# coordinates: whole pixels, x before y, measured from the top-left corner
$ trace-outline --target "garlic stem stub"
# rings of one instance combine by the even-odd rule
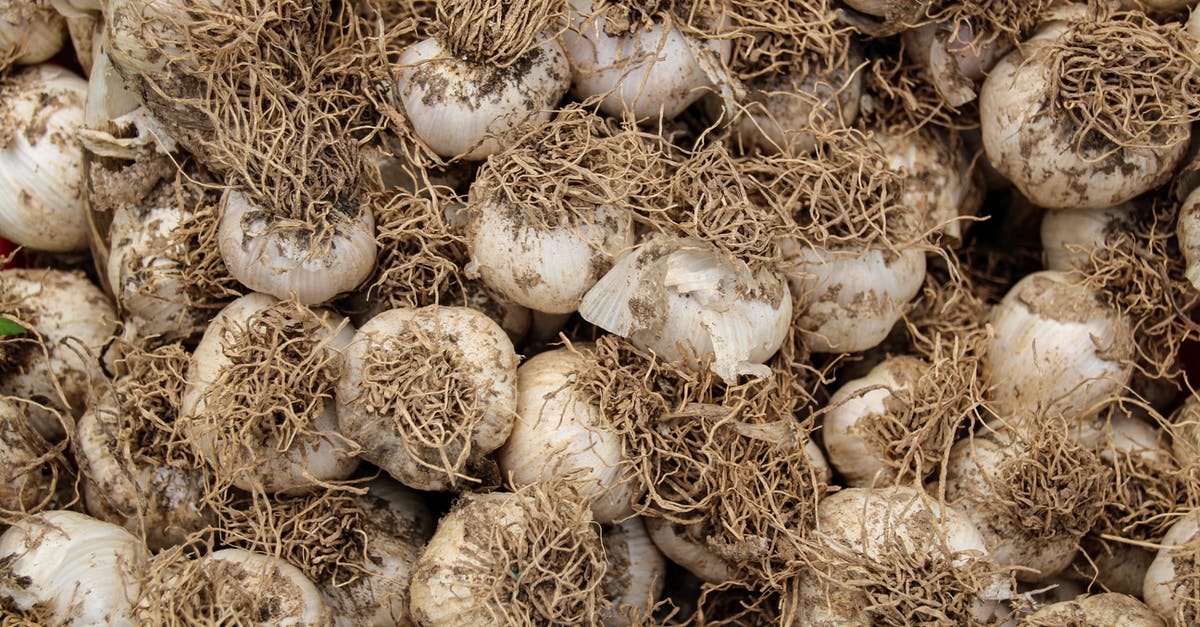
[[[629,339],[640,348],[649,349],[668,360],[695,366],[703,360],[711,360],[709,368],[727,382],[735,382],[741,374],[763,378],[771,373],[765,362],[780,348],[788,332],[792,311],[792,296],[782,278],[774,271],[762,268],[754,271],[748,264],[698,239],[655,235],[619,257],[611,268],[584,297],[578,310],[584,319],[607,331]]]
[[[296,297],[301,304],[314,305],[325,303],[341,293],[351,291],[368,278],[374,266],[377,252],[374,217],[369,205],[350,202],[339,204],[315,224],[300,222],[278,216],[255,206],[244,193],[230,189],[223,196],[218,238],[221,253],[230,274],[250,289],[282,299]]]
[[[51,252],[70,252],[86,250],[88,245],[88,224],[84,210],[82,151],[77,134],[83,126],[83,110],[88,87],[87,82],[64,68],[50,65],[37,65],[0,79],[0,236],[32,249]]]
[[[181,428],[194,452],[212,468],[218,481],[231,483],[244,490],[274,493],[302,493],[324,483],[347,478],[358,465],[356,446],[338,433],[333,389],[342,369],[342,354],[355,332],[342,316],[255,292],[231,302],[213,319],[192,355],[180,411]]]
[[[345,351],[345,368],[337,386],[338,419],[342,433],[363,447],[362,456],[404,484],[420,490],[476,490],[499,484],[495,463],[487,457],[507,440],[513,428],[517,404],[517,354],[503,329],[484,314],[464,307],[429,306],[417,309],[393,309],[379,314],[363,325]]]
[[[28,65],[40,63],[53,57],[62,47],[65,35],[65,22],[62,16],[43,0],[0,0],[0,71],[7,69],[7,64]]]

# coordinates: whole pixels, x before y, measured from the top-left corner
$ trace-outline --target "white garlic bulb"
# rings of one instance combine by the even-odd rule
[[[424,490],[468,489],[472,486],[494,484],[497,478],[494,463],[486,456],[506,442],[513,428],[516,406],[517,355],[504,330],[484,314],[465,307],[432,306],[416,309],[394,309],[381,313],[363,325],[345,351],[345,368],[337,386],[338,419],[342,433],[363,447],[362,456],[408,486]]]
[[[937,229],[953,246],[961,243],[965,232],[972,222],[967,217],[974,216],[982,205],[984,194],[982,175],[965,143],[948,134],[929,127],[910,129],[900,127],[876,130],[874,137],[881,147],[889,168],[902,174],[905,186],[900,204],[922,216],[928,228]]]
[[[377,252],[374,217],[366,204],[337,207],[316,224],[286,219],[254,207],[242,192],[228,189],[223,198],[218,238],[221,255],[230,274],[250,289],[284,299],[294,296],[305,305],[323,304],[341,293],[352,290],[368,278],[374,266]]]
[[[1163,538],[1157,555],[1147,571],[1142,592],[1145,603],[1160,615],[1174,620],[1176,625],[1194,624],[1200,617],[1200,608],[1193,596],[1195,571],[1200,562],[1200,552],[1197,548],[1197,543],[1200,538],[1200,510],[1192,510],[1173,524]]]
[[[1087,268],[1091,253],[1105,249],[1108,236],[1131,218],[1136,209],[1131,203],[1123,203],[1115,206],[1091,210],[1047,210],[1043,216],[1041,226],[1041,240],[1044,251],[1046,269],[1060,271],[1082,270]]]
[[[1176,233],[1180,250],[1183,255],[1186,265],[1185,276],[1192,286],[1200,290],[1200,186],[1190,192],[1179,209],[1177,218]],[[1195,13],[1200,14],[1200,10]]]
[[[1030,625],[1090,625],[1098,627],[1167,627],[1166,623],[1145,604],[1129,594],[1109,593],[1084,596],[1074,600],[1060,602],[1042,607],[1024,618]]]
[[[769,269],[752,269],[745,263],[701,240],[654,236],[618,258],[613,267],[585,296],[578,309],[584,319],[605,330],[629,339],[638,347],[652,350],[667,360],[694,364],[696,359],[713,358],[710,368],[724,380],[732,383],[741,375],[764,377],[771,373],[764,363],[779,349],[789,329],[792,310],[791,295],[781,276]]]
[[[429,38],[412,45],[401,54],[397,74],[399,98],[416,135],[438,155],[479,161],[500,150],[506,133],[521,124],[548,119],[551,111],[566,91],[570,77],[570,67],[558,39],[544,37],[539,44],[510,65],[500,65],[485,59],[473,61],[458,56],[437,38]]]
[[[197,454],[211,466],[219,479],[245,490],[261,490],[272,493],[295,493],[311,489],[315,483],[342,479],[350,475],[359,464],[352,445],[337,432],[337,414],[332,396],[342,352],[353,338],[354,330],[340,315],[308,308],[254,292],[230,303],[213,319],[193,353],[180,409],[180,425]]]
[[[1189,394],[1184,401],[1170,416],[1171,451],[1179,466],[1186,467],[1200,460],[1200,396],[1193,394]]]
[[[537,354],[517,369],[517,418],[509,439],[496,455],[502,475],[519,487],[560,477],[575,482],[581,495],[587,498],[596,522],[608,523],[626,519],[633,514],[633,503],[646,488],[629,475],[623,440],[594,401],[588,398],[572,384],[588,364],[584,357],[566,347]]]
[[[1020,417],[1034,415],[1063,416],[1071,420],[1080,420],[1098,412],[1106,401],[1119,397],[1130,380],[1135,349],[1132,329],[1128,320],[1116,310],[1103,304],[1099,295],[1063,272],[1043,271],[1028,275],[1019,281],[993,309],[990,322],[992,329],[983,362],[988,397],[995,412],[1003,417]]]
[[[76,135],[83,124],[83,111],[88,83],[64,68],[38,64],[0,81],[0,235],[22,246],[52,252],[84,251],[88,244],[88,223],[84,212],[82,150]]]
[[[332,624],[332,613],[315,584],[296,567],[281,558],[239,549],[221,549],[200,558],[201,567],[218,589],[209,593],[220,603],[219,607],[252,612],[259,625],[289,625],[297,627],[319,627]]]
[[[881,343],[902,315],[906,304],[917,294],[924,280],[926,265],[924,252],[917,247],[888,252],[880,248],[836,250],[806,247],[786,239],[781,247],[785,256],[784,268],[793,293],[799,302],[808,304],[796,323],[807,333],[806,342],[812,352],[861,352]]]
[[[140,582],[147,557],[143,543],[123,528],[72,511],[49,511],[16,521],[0,538],[0,596],[20,610],[30,610],[35,604],[49,609],[49,616],[56,624],[134,626],[133,605],[139,597]]]
[[[115,67],[130,81],[145,79],[159,86],[166,85],[164,79],[174,72],[186,72],[194,70],[200,61],[187,55],[188,29],[192,27],[194,18],[185,0],[109,0],[103,3],[103,20],[107,42],[105,46]],[[196,4],[216,11],[222,8],[219,0],[204,0]]]
[[[65,24],[63,17],[43,0],[0,0],[0,60],[11,59],[14,64],[29,65],[43,62],[54,56],[61,48],[64,40]],[[6,69],[0,64],[0,70]]]
[[[62,411],[62,415],[31,406],[28,413],[31,423],[42,436],[52,441],[60,440],[66,433],[61,419],[80,416],[85,409],[85,397],[102,377],[98,356],[115,332],[118,321],[116,313],[104,294],[81,273],[47,269],[10,269],[0,273],[0,314],[27,329],[29,334],[0,337],[0,367],[5,373],[0,379],[0,393],[34,401]]]
[[[573,72],[572,91],[580,99],[600,97],[599,107],[604,113],[619,117],[628,112],[637,120],[670,120],[721,82],[728,81],[720,67],[730,59],[732,40],[721,38],[698,42],[675,26],[658,21],[649,27],[633,26],[630,32],[614,35],[609,33],[612,26],[607,12],[613,10],[614,5],[584,0],[569,0],[571,11],[571,26],[560,35]],[[724,14],[710,18],[716,21],[726,19]]]
[[[619,627],[637,624],[648,616],[651,609],[663,592],[665,584],[666,566],[664,558],[649,537],[641,518],[633,517],[621,523],[605,526],[601,537],[609,565],[605,572],[603,588],[613,607],[601,617],[605,627]]]

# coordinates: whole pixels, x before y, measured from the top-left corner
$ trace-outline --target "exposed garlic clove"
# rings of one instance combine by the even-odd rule
[[[39,65],[24,70],[0,81],[0,236],[32,249],[53,252],[83,251],[88,247],[88,225],[82,198],[82,153],[77,134],[83,123],[83,110],[88,83],[66,69],[49,65]]]
[[[1161,616],[1173,620],[1176,625],[1194,624],[1200,617],[1200,606],[1194,596],[1194,579],[1196,570],[1200,565],[1200,508],[1191,511],[1174,523],[1165,535],[1157,555],[1147,571],[1142,594],[1146,604]]]
[[[648,517],[643,520],[650,537],[659,550],[673,562],[684,568],[703,581],[716,584],[738,580],[737,570],[727,561],[705,546],[702,540],[689,533],[689,527],[659,518]]]
[[[86,409],[85,397],[101,377],[98,355],[117,330],[117,316],[106,296],[81,273],[47,269],[11,269],[0,272],[0,314],[28,330],[25,334],[0,337],[0,393],[45,404],[64,413],[60,414],[30,406],[29,421],[41,435],[52,442],[62,439],[69,425],[60,424],[63,418],[78,417]]]
[[[922,250],[913,247],[895,252],[875,248],[864,250],[830,250],[804,247],[796,242],[785,240],[781,245],[786,259],[784,267],[793,293],[799,302],[808,304],[796,324],[807,333],[806,342],[812,352],[860,352],[879,345],[902,315],[905,306],[918,292],[925,276],[925,256]]]
[[[612,603],[612,608],[601,617],[605,627],[621,627],[638,624],[649,616],[650,611],[661,596],[665,587],[666,565],[663,556],[649,537],[641,518],[633,517],[621,523],[605,526],[601,537],[609,565],[605,572],[603,587],[606,596]]]
[[[566,348],[539,353],[517,369],[517,418],[511,435],[496,457],[502,474],[518,487],[555,479],[564,479],[574,482],[581,495],[587,499],[597,523],[611,523],[633,516],[633,503],[646,488],[629,475],[623,440],[611,425],[597,404],[572,385],[588,363],[584,357]]]
[[[140,96],[131,89],[130,85],[114,66],[107,51],[102,45],[94,60],[92,72],[89,76],[87,98],[84,110],[84,128],[79,129],[79,139],[85,149],[99,156],[135,160],[152,153],[168,154],[177,150],[176,143],[157,118],[143,103]]]
[[[1089,625],[1099,627],[1168,627],[1146,604],[1127,594],[1111,593],[1103,593],[1045,606],[1023,618],[1022,624],[1035,625]]]
[[[431,306],[418,309],[392,309],[376,316],[361,327],[345,351],[345,368],[337,387],[339,423],[344,434],[364,448],[362,456],[408,486],[424,490],[465,490],[493,484],[497,479],[494,462],[486,457],[506,441],[513,428],[516,406],[517,355],[505,332],[486,315],[468,308]]]
[[[43,62],[53,57],[62,48],[65,31],[64,18],[43,0],[2,0],[0,4],[0,71],[7,69],[1,62],[10,61],[18,65],[30,65]]]
[[[764,377],[771,372],[764,363],[779,349],[788,331],[792,312],[791,295],[779,274],[763,269],[756,270],[700,240],[655,236],[618,258],[611,270],[586,294],[578,309],[584,319],[605,330],[630,339],[638,348],[649,349],[668,360],[696,364],[698,359],[713,358],[710,368],[724,380],[732,383],[741,375]]]
[[[1027,276],[1014,285],[992,312],[990,323],[993,331],[983,362],[988,397],[996,413],[1008,417],[1036,415],[1063,416],[1070,420],[1081,420],[1098,412],[1106,402],[1119,397],[1131,379],[1135,345],[1129,321],[1117,311],[1103,304],[1099,295],[1061,271],[1042,271]]]
[[[280,558],[239,549],[222,549],[211,553],[200,559],[201,567],[217,590],[208,591],[212,598],[219,600],[221,608],[256,610],[254,617],[262,622],[257,624],[292,625],[298,627],[318,627],[331,624],[333,615],[315,584],[296,567]]]
[[[143,543],[123,528],[72,511],[49,511],[16,521],[0,538],[0,597],[17,610],[29,610],[38,605],[45,608],[53,624],[131,626],[136,624],[132,616],[147,556]]]
[[[397,76],[400,101],[417,136],[438,155],[479,161],[500,150],[505,134],[524,123],[546,120],[568,87],[570,67],[560,44],[554,39],[547,38],[511,65],[501,66],[484,61],[474,62],[457,57],[437,38],[429,38],[410,46],[399,58]]]
[[[281,493],[303,492],[322,482],[344,479],[359,465],[351,444],[338,434],[333,389],[342,362],[341,354],[353,338],[354,330],[341,316],[254,292],[230,303],[212,320],[193,353],[180,409],[180,425],[198,456],[206,461],[221,481],[229,481],[241,489]]]
[[[964,218],[976,215],[981,207],[985,193],[981,174],[965,143],[957,138],[929,127],[910,129],[900,128],[876,129],[874,138],[879,142],[890,169],[900,172],[904,178],[905,187],[900,204],[913,210],[924,218],[927,227],[939,231],[954,247],[962,242],[964,233],[972,221]]]
[[[11,512],[30,512],[47,504],[54,491],[59,478],[49,458],[52,446],[30,426],[27,414],[29,402],[16,398],[0,397],[0,511]]]
[[[1200,289],[1200,186],[1190,192],[1179,209],[1176,228],[1176,233],[1180,250],[1183,254],[1186,265],[1185,276],[1194,288]],[[1200,10],[1195,13],[1200,15]]]
[[[673,26],[668,30],[662,21],[647,28],[636,26],[630,32],[614,35],[610,34],[610,19],[607,14],[614,6],[586,0],[570,0],[572,26],[560,35],[573,72],[572,93],[581,100],[600,96],[599,109],[605,113],[619,118],[627,112],[640,121],[670,120],[714,87],[721,78],[712,68],[728,62],[732,49],[731,39],[696,41]]]
[[[284,299],[294,296],[303,304],[310,305],[325,303],[341,293],[352,290],[368,278],[374,266],[377,252],[374,217],[368,205],[350,205],[332,210],[322,224],[298,223],[274,216],[252,205],[243,193],[231,189],[223,196],[218,238],[222,257],[230,274],[252,290]]]
[[[1082,270],[1086,268],[1093,252],[1105,250],[1108,236],[1113,232],[1122,228],[1137,209],[1130,203],[1123,203],[1116,206],[1093,210],[1047,210],[1043,217],[1041,227],[1041,240],[1044,251],[1046,269],[1060,271]]]

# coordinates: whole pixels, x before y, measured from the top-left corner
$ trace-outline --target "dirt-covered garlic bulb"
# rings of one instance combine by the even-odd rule
[[[242,489],[284,493],[307,491],[315,485],[348,477],[358,465],[356,446],[338,433],[338,423],[333,390],[343,368],[342,353],[353,338],[354,330],[342,316],[254,292],[229,304],[213,319],[193,353],[180,409],[181,430],[198,456],[212,468],[219,481],[231,483]]]
[[[1124,203],[1115,206],[1090,210],[1047,210],[1043,216],[1041,227],[1041,240],[1044,251],[1046,269],[1060,271],[1081,270],[1087,268],[1092,252],[1104,250],[1108,237],[1113,231],[1122,229],[1137,209],[1130,203]]]
[[[638,624],[648,616],[651,609],[662,594],[665,586],[666,561],[649,537],[641,518],[634,517],[618,524],[606,525],[601,532],[604,551],[608,561],[603,584],[604,595],[611,603],[611,608],[601,617],[605,627],[618,627]]]
[[[1160,615],[1179,626],[1194,624],[1200,619],[1200,521],[1200,510],[1193,510],[1173,524],[1163,538],[1157,555],[1147,571],[1142,594],[1146,604]]]
[[[983,142],[990,162],[1037,205],[1057,209],[1094,209],[1118,205],[1166,182],[1187,151],[1191,124],[1200,114],[1200,98],[1190,86],[1200,84],[1200,49],[1179,23],[1157,24],[1139,12],[1113,13],[1099,8],[1100,14],[1050,21],[1031,39],[1000,61],[985,80],[979,100]]]
[[[345,367],[337,386],[338,421],[343,434],[363,447],[362,456],[406,485],[421,490],[465,490],[497,485],[499,477],[489,454],[504,444],[512,430],[517,404],[517,355],[504,330],[487,316],[470,308],[435,306],[393,309],[377,315],[362,326],[345,351]]]
[[[106,296],[81,273],[49,269],[10,269],[0,273],[0,315],[25,329],[24,333],[0,336],[0,392],[44,404],[61,411],[61,415],[34,407],[29,408],[29,420],[38,432],[51,441],[60,439],[66,434],[61,419],[77,417],[86,409],[85,400],[88,393],[101,377],[99,355],[116,330],[117,316]]]
[[[555,34],[562,26],[562,3],[551,0],[522,0],[504,3],[488,3],[475,0],[455,0],[438,3],[436,11],[437,35],[412,44],[399,58],[396,68],[398,98],[416,135],[438,155],[479,161],[500,150],[509,131],[523,123],[545,120],[566,91],[570,80],[570,64]]]
[[[0,512],[32,512],[48,504],[58,482],[57,467],[52,463],[56,452],[46,440],[32,428],[26,415],[29,402],[15,397],[0,397]]]
[[[1149,607],[1133,596],[1117,593],[1103,593],[1047,605],[1021,619],[1020,624],[1032,627],[1055,627],[1063,625],[1087,625],[1097,627],[1167,627],[1166,623]]]
[[[146,549],[140,540],[121,527],[71,511],[55,510],[18,520],[0,536],[0,595],[5,607],[30,613],[50,624],[134,626],[133,611],[138,597],[146,560]]]
[[[995,562],[978,530],[964,514],[911,487],[849,488],[824,498],[818,506],[818,524],[807,572],[800,575],[798,616],[801,624],[825,627],[853,625],[902,625],[916,616],[928,616],[943,624],[988,624],[998,616],[1002,603],[1013,595],[1011,582]]]
[[[1014,285],[992,312],[990,323],[994,332],[988,343],[983,365],[992,407],[1001,417],[1020,417],[1033,414],[1065,417],[1070,420],[1083,419],[1098,412],[1106,402],[1119,397],[1131,378],[1135,346],[1129,321],[1117,311],[1103,304],[1098,294],[1064,272],[1044,271],[1028,275]]]
[[[586,294],[578,310],[584,319],[607,331],[630,339],[636,346],[649,349],[668,360],[694,364],[700,359],[712,359],[710,369],[724,380],[732,383],[741,375],[761,377],[771,374],[765,362],[778,350],[786,336],[792,316],[792,296],[780,274],[764,268],[752,269],[747,263],[701,240],[656,235],[619,257],[611,270]]]
[[[705,31],[719,32],[724,16],[699,14],[676,16],[661,4],[647,4],[635,2],[596,2],[592,0],[569,0],[571,24],[561,35],[573,75],[571,84],[573,94],[580,99],[598,97],[600,110],[617,118],[627,113],[640,121],[670,120],[709,91],[720,88],[729,80],[720,68],[729,58],[732,46],[729,38],[706,37],[694,27],[684,27],[684,23],[693,19],[703,22]],[[716,11],[727,10],[722,5]]]
[[[567,479],[576,483],[579,493],[586,498],[597,522],[610,523],[626,519],[633,514],[633,503],[646,488],[630,476],[622,439],[595,401],[574,385],[589,363],[582,355],[570,349],[562,348],[537,354],[517,369],[517,417],[511,436],[497,454],[501,475],[518,487],[555,479]]]
[[[0,80],[0,236],[32,249],[54,252],[81,251],[88,246],[88,225],[83,204],[83,153],[76,135],[83,124],[83,109],[88,86],[86,81],[64,68],[50,65],[36,65]]]
[[[984,192],[982,174],[964,141],[955,134],[936,130],[928,126],[917,129],[902,126],[877,129],[874,136],[881,146],[889,168],[902,174],[904,189],[901,204],[915,211],[923,220],[926,227],[937,231],[951,244],[959,244],[971,222],[969,218],[977,214],[984,200]]]
[[[62,16],[44,0],[0,0],[0,71],[6,69],[7,63],[22,65],[29,65],[43,62],[51,58],[61,49],[65,34],[65,22]]]
[[[568,489],[547,485],[512,493],[469,494],[462,496],[442,519],[413,571],[410,593],[412,618],[419,626],[436,627],[470,624],[496,626],[525,622],[563,624],[583,624],[606,612],[610,604],[602,595],[606,561],[600,535],[586,504]]]
[[[811,351],[843,353],[863,351],[878,345],[902,316],[906,305],[919,291],[926,272],[925,252],[920,248],[907,248],[896,251],[879,248],[837,250],[804,246],[786,239],[783,248],[786,272],[792,292],[805,308],[797,323],[806,333],[806,342]]]
[[[374,266],[377,252],[374,217],[369,205],[346,202],[335,207],[312,223],[279,216],[255,206],[247,195],[237,190],[228,190],[223,198],[218,238],[222,258],[231,275],[250,289],[282,299],[294,297],[306,305],[322,304],[339,294],[353,289],[368,278]]]

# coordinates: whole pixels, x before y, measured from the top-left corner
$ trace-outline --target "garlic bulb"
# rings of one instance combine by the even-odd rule
[[[638,347],[652,350],[667,360],[696,364],[698,359],[712,358],[710,368],[726,382],[735,382],[740,375],[767,377],[771,371],[763,363],[777,351],[788,332],[792,310],[791,296],[781,276],[767,269],[756,270],[701,240],[654,236],[619,257],[613,266],[584,297],[578,310],[584,319],[605,330],[629,339]]]
[[[0,512],[29,512],[47,504],[55,489],[58,477],[51,463],[51,446],[31,426],[26,416],[28,401],[7,397],[0,397]]]
[[[108,52],[114,65],[126,79],[135,82],[142,80],[161,86],[167,84],[165,79],[175,72],[193,71],[199,61],[186,55],[189,28],[193,25],[194,16],[185,0],[156,1],[142,0],[109,0],[103,4],[103,18]],[[219,0],[202,0],[196,6],[218,10],[223,9]]]
[[[1179,209],[1176,228],[1179,248],[1183,255],[1186,265],[1185,276],[1194,288],[1200,289],[1200,186],[1190,192]],[[1200,15],[1200,10],[1195,13]]]
[[[693,534],[689,534],[688,526],[655,517],[648,517],[643,520],[648,534],[658,549],[674,563],[679,565],[703,581],[716,584],[739,580],[738,573],[735,567],[710,549]]]
[[[601,617],[605,627],[619,627],[636,624],[648,617],[651,609],[662,594],[665,584],[666,564],[662,555],[648,536],[641,518],[635,517],[618,524],[606,525],[602,533],[602,540],[608,563],[604,576],[603,591],[613,606]]]
[[[499,626],[520,623],[557,624],[582,624],[604,614],[610,604],[601,596],[606,563],[600,537],[585,505],[569,492],[547,487],[513,493],[468,494],[461,497],[439,523],[436,532],[423,551],[414,570],[410,589],[412,617],[417,624],[432,627],[459,625]]]
[[[1106,401],[1119,397],[1131,378],[1134,343],[1129,322],[1117,311],[1103,304],[1099,295],[1062,272],[1044,271],[1028,275],[1015,284],[991,313],[992,332],[983,363],[989,398],[995,412],[1001,416],[1017,417],[1033,415],[1063,416],[1071,420],[1083,419],[1098,412]]]
[[[348,477],[358,464],[353,445],[338,434],[333,389],[342,366],[341,354],[352,339],[354,330],[341,316],[254,292],[234,301],[217,313],[193,353],[180,409],[181,428],[198,456],[210,465],[220,481],[229,481],[241,489],[283,493],[303,492],[322,482]]]
[[[88,246],[88,225],[82,198],[82,150],[76,136],[83,123],[83,110],[88,83],[64,68],[38,64],[0,81],[0,236],[32,249],[54,252],[83,251]]]
[[[377,252],[374,218],[369,206],[348,204],[329,213],[321,224],[300,223],[273,215],[252,205],[244,193],[229,189],[223,198],[218,236],[221,253],[230,274],[250,289],[284,299],[294,296],[304,305],[322,304],[339,294],[353,289],[368,278],[374,266]]]
[[[1196,573],[1200,560],[1200,510],[1192,510],[1173,524],[1164,537],[1157,555],[1147,571],[1142,594],[1146,604],[1161,616],[1173,620],[1175,625],[1195,624],[1200,618],[1200,604],[1195,597]]]
[[[1020,624],[1029,626],[1076,625],[1088,625],[1096,627],[1167,627],[1166,623],[1146,605],[1133,596],[1116,593],[1104,593],[1052,604],[1043,607],[1023,618]]]
[[[905,186],[900,204],[913,210],[922,217],[927,227],[938,231],[953,245],[961,244],[965,231],[973,221],[963,218],[977,215],[984,198],[982,175],[965,143],[953,136],[927,126],[919,129],[887,128],[876,130],[875,139],[881,146],[889,168],[902,174]]]
[[[516,407],[517,354],[504,331],[486,315],[468,308],[431,306],[417,309],[393,309],[377,315],[362,326],[345,351],[345,368],[337,386],[339,424],[343,433],[363,448],[362,456],[410,487],[425,490],[461,490],[496,484],[495,464],[486,456],[506,442],[513,427]]]
[[[1084,270],[1093,252],[1103,250],[1110,233],[1121,228],[1137,209],[1130,203],[1123,203],[1116,206],[1084,211],[1074,210],[1046,210],[1041,225],[1041,240],[1044,251],[1046,269],[1059,271]]]
[[[65,426],[59,422],[64,418],[78,416],[85,410],[85,398],[101,376],[98,355],[117,329],[117,315],[104,294],[81,273],[47,269],[11,269],[0,272],[0,314],[28,330],[25,334],[0,337],[0,393],[34,401],[62,411],[63,415],[31,406],[28,414],[31,424],[46,440],[57,441],[65,435]]]
[[[1171,451],[1178,464],[1185,468],[1200,461],[1200,397],[1195,394],[1189,394],[1184,401],[1174,412],[1170,417]]]
[[[1037,205],[1055,209],[1094,209],[1118,205],[1166,182],[1187,151],[1193,114],[1188,113],[1191,97],[1180,94],[1179,85],[1197,70],[1178,27],[1157,25],[1141,14],[1133,13],[1107,19],[1051,21],[1030,40],[1000,60],[984,82],[979,100],[983,142],[990,162]],[[1153,59],[1155,67],[1138,66],[1136,59]],[[1141,102],[1135,93],[1147,93],[1154,104]]]
[[[844,383],[830,398],[822,429],[823,440],[831,463],[844,477],[850,487],[869,487],[895,478],[896,472],[890,440],[886,437],[888,420],[897,420],[896,415],[904,410],[904,397],[913,393],[923,374],[931,366],[915,357],[901,356],[887,359],[874,368],[864,377]],[[928,460],[927,465],[931,465],[935,460]]]
[[[51,58],[61,49],[64,39],[65,23],[63,17],[43,0],[0,0],[0,61],[8,61],[20,65],[29,65],[43,62]],[[0,70],[6,69],[2,64]]]
[[[135,626],[132,614],[140,589],[140,578],[145,567],[146,551],[141,541],[123,528],[71,511],[50,511],[18,520],[0,536],[0,596],[8,606],[27,611],[38,605],[46,609],[50,621],[54,624]]]
[[[818,525],[815,539],[820,557],[799,580],[799,624],[819,626],[849,625],[900,624],[928,610],[947,624],[990,623],[999,614],[1001,601],[1012,597],[1012,585],[993,560],[979,532],[962,513],[911,487],[871,488],[849,488],[826,497],[818,505]],[[937,581],[937,585],[922,585],[930,581]]]
[[[575,482],[581,495],[587,499],[596,522],[609,523],[626,519],[633,514],[633,503],[646,488],[629,475],[623,441],[595,401],[590,399],[573,385],[582,370],[588,366],[587,359],[570,349],[562,348],[537,354],[517,369],[517,418],[509,439],[496,455],[502,475],[519,487],[560,477]]]
[[[334,625],[349,627],[353,625],[396,626],[410,626],[414,624],[409,616],[409,582],[412,569],[423,546],[433,534],[434,518],[420,495],[398,483],[382,477],[367,484],[370,492],[357,498],[364,512],[361,533],[366,535],[366,558],[359,566],[366,571],[351,583],[329,582],[322,584],[322,590],[334,611]]]
[[[798,301],[807,304],[797,323],[806,333],[806,343],[813,352],[860,352],[876,346],[885,338],[902,315],[906,304],[917,294],[924,279],[926,265],[924,251],[915,247],[890,252],[879,248],[838,250],[805,247],[791,240],[781,242],[785,260],[784,268],[792,291]]]
[[[927,69],[931,81],[944,102],[953,107],[959,107],[977,99],[976,84],[983,80],[1009,46],[999,38],[989,40],[974,33],[969,23],[963,21],[956,23],[938,23],[926,24],[904,31],[901,36],[906,50],[916,63]]]
[[[259,625],[290,625],[298,627],[320,627],[332,623],[332,614],[315,584],[297,568],[280,558],[238,549],[221,549],[199,559],[200,566],[216,589],[211,592],[214,608],[239,610],[257,619]]]

